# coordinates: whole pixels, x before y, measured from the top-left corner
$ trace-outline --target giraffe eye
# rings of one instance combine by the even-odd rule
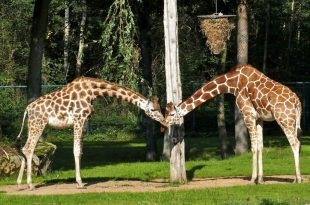
[[[149,109],[153,112],[155,112],[157,110],[153,108],[154,109]]]

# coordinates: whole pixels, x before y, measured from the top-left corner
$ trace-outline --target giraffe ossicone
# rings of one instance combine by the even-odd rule
[[[180,119],[198,106],[220,94],[225,93],[229,93],[236,96],[236,104],[244,116],[244,120],[249,132],[251,143],[251,149],[253,154],[252,165],[252,175],[251,182],[263,183],[263,166],[262,162],[263,140],[263,121],[276,121],[284,132],[289,142],[293,152],[295,164],[296,180],[299,184],[302,180],[300,170],[299,154],[300,148],[300,121],[302,110],[301,104],[298,96],[287,87],[271,79],[250,65],[240,65],[228,72],[217,77],[204,85],[191,96],[187,99],[176,106],[171,103],[167,104],[165,117],[168,125],[178,124]]]
[[[33,153],[38,140],[47,124],[53,127],[58,128],[73,127],[74,131],[74,147],[73,152],[75,161],[76,177],[76,181],[79,188],[83,188],[85,186],[82,182],[80,171],[80,162],[82,153],[83,135],[83,128],[85,123],[88,119],[93,111],[92,102],[99,96],[107,95],[105,96],[115,97],[133,104],[145,111],[146,115],[166,126],[165,119],[161,112],[157,97],[152,97],[151,101],[142,95],[130,89],[111,82],[87,77],[81,77],[76,79],[63,88],[46,95],[40,97],[28,105],[25,110],[21,130],[16,140],[19,141],[22,133],[26,117],[28,116],[28,137],[26,143],[21,151],[22,156],[21,166],[17,180],[18,187],[21,185],[23,173],[27,162],[27,182],[29,189],[33,189],[34,187],[32,183],[31,173]]]

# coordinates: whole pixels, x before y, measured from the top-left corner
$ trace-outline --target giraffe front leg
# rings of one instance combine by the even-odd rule
[[[74,126],[74,154],[75,164],[76,176],[77,188],[85,188],[81,178],[80,169],[80,164],[82,153],[82,133],[83,125],[82,127],[77,124],[77,125]]]
[[[37,127],[30,125],[28,125],[28,138],[26,143],[22,151],[26,159],[27,167],[27,183],[29,190],[34,190],[35,187],[34,186],[32,183],[32,160],[34,151],[39,138],[41,135],[43,131],[45,125],[42,123],[36,123]],[[20,173],[21,177],[22,177],[22,173]],[[23,170],[21,168],[20,172]],[[24,166],[23,164],[20,166]]]
[[[253,184],[255,184],[257,179],[257,174],[258,156],[258,139],[256,133],[256,121],[253,116],[250,115],[252,114],[245,114],[248,112],[243,112],[244,114],[244,120],[249,132],[251,142],[252,160],[252,174],[250,183]]]
[[[250,183],[255,184],[257,177],[257,167],[258,161],[257,163],[258,155],[258,140],[257,136],[256,125],[257,113],[246,93],[242,93],[237,96],[236,97],[236,102],[237,106],[243,114],[244,120],[245,123],[249,133],[251,142],[252,160],[252,175]]]
[[[252,149],[251,147],[252,151],[252,174],[250,183],[253,184],[257,183],[256,182],[257,176],[257,151],[256,146],[257,148],[257,143],[251,143]]]

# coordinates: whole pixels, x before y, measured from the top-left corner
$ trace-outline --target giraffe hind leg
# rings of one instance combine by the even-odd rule
[[[302,181],[302,179],[300,169],[300,142],[297,137],[297,136],[295,137],[292,133],[291,135],[291,131],[286,128],[284,131],[288,139],[292,149],[294,158],[295,165],[296,175],[294,182],[301,183]]]
[[[19,172],[19,174],[17,180],[17,185],[19,190],[21,189],[21,185],[24,171],[25,170],[26,160],[25,156],[21,156],[21,166]]]
[[[286,124],[280,120],[276,118],[277,121],[280,126],[284,132],[290,144],[291,148],[293,152],[294,160],[295,164],[295,168],[296,176],[294,182],[301,183],[302,181],[302,179],[300,169],[300,146],[301,146],[300,142],[298,138],[298,128],[295,128],[295,123],[289,123],[291,124],[286,123]]]
[[[263,121],[258,120],[257,122],[256,129],[257,139],[258,137],[257,143],[259,144],[257,144],[258,162],[258,177],[257,182],[258,184],[262,184],[264,183],[263,176]]]
[[[28,126],[28,138],[26,143],[22,150],[23,153],[26,159],[27,167],[27,181],[28,189],[30,190],[34,190],[35,187],[34,186],[32,183],[32,160],[35,148],[38,141],[44,129],[45,125],[46,124],[40,123],[36,123],[36,126]],[[20,172],[22,170],[21,168]]]

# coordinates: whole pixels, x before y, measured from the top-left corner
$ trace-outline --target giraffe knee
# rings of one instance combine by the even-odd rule
[[[291,146],[294,152],[295,150],[296,152],[300,150],[300,142],[298,141],[293,143],[292,142]]]
[[[23,153],[25,157],[27,157],[31,154],[31,150],[29,148],[25,147],[23,148],[22,149],[22,153]]]
[[[252,153],[257,153],[258,147],[257,141],[253,140],[251,140],[251,149]]]
[[[75,155],[73,156],[81,156],[83,154],[81,149],[77,148],[74,148],[73,154]]]

